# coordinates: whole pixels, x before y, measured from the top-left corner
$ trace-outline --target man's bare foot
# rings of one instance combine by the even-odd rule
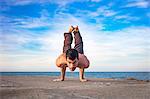
[[[80,79],[81,82],[87,82],[89,80],[85,79]]]
[[[60,81],[65,81],[62,79],[54,79],[53,81],[59,82]]]
[[[74,32],[78,32],[79,30],[78,26],[74,27]]]
[[[70,26],[69,30],[69,34],[70,32],[71,34],[74,29],[74,27],[72,26]]]

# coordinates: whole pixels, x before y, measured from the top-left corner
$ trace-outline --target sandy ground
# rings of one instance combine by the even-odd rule
[[[91,81],[85,82],[81,82],[76,78],[66,78],[66,80],[62,82],[56,82],[52,81],[57,77],[43,76],[0,76],[0,99],[150,99],[150,82],[146,81],[130,80],[126,80],[106,79],[88,79]]]

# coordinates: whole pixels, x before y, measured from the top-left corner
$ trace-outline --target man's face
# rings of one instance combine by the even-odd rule
[[[77,66],[78,66],[79,61],[76,57],[74,60],[72,60],[67,57],[67,64],[70,70],[73,71],[74,71]]]

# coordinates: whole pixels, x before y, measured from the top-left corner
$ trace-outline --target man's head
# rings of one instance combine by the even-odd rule
[[[74,71],[77,66],[78,66],[79,58],[78,51],[74,49],[68,49],[66,52],[66,58],[67,64],[70,70],[73,71]]]

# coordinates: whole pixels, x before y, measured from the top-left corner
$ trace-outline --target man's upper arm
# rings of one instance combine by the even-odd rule
[[[80,65],[86,68],[88,68],[90,63],[87,57],[83,54],[81,54],[79,59],[80,63]]]
[[[61,65],[62,63],[63,65],[63,62],[64,58],[63,60],[64,56],[62,53],[56,60],[56,64],[59,68]]]
[[[56,60],[56,64],[59,68],[60,65],[60,62],[61,54]]]

